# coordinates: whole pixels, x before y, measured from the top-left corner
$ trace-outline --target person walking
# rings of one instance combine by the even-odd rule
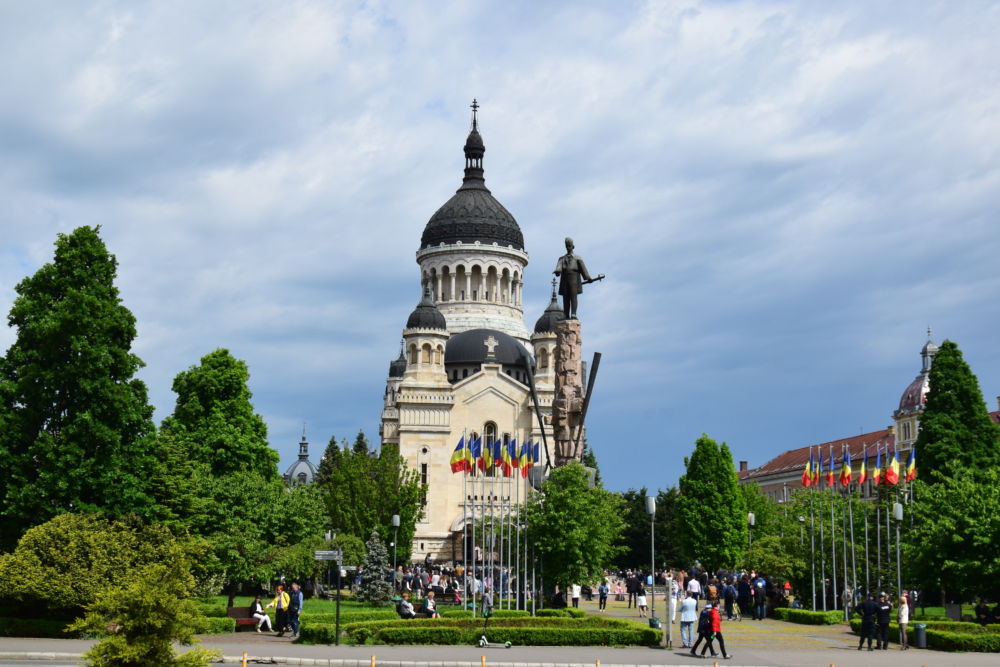
[[[682,648],[692,648],[693,644],[693,630],[694,624],[698,619],[697,606],[697,602],[693,597],[689,597],[687,592],[681,593],[680,610],[681,615],[680,624],[680,631],[682,643]]]
[[[706,604],[699,616],[698,623],[698,638],[691,648],[690,653],[693,656],[698,657],[696,651],[699,645],[704,641],[706,645],[702,647],[701,657],[704,656],[706,650],[710,651],[712,657],[718,657],[712,645],[713,641],[712,631],[711,606]]]
[[[273,601],[268,604],[266,608],[275,607],[275,624],[276,636],[283,636],[287,623],[287,612],[290,601],[290,597],[288,593],[284,591],[284,586],[279,584],[276,589],[276,595]]]
[[[602,580],[598,587],[599,607],[599,611],[605,611],[610,590],[606,580]]]
[[[639,586],[639,577],[634,573],[630,571],[627,574],[626,587],[628,598],[627,608],[631,608],[636,600],[636,593]]]
[[[734,616],[734,606],[737,596],[737,591],[731,580],[727,580],[723,592],[723,596],[727,620],[733,620]]]
[[[696,601],[700,598],[702,590],[700,583],[696,577],[691,577],[687,584],[687,591],[689,596],[693,597]]]
[[[701,657],[704,657],[706,649],[712,650],[711,640],[714,639],[718,641],[720,650],[723,658],[729,659],[733,656],[727,653],[721,628],[721,615],[718,608],[719,604],[718,600],[714,600],[708,606],[709,614],[711,625],[711,635],[708,642],[701,652]],[[718,655],[713,652],[712,657]]]
[[[872,652],[872,641],[875,637],[876,631],[876,618],[878,611],[878,606],[874,599],[874,595],[868,594],[867,599],[858,606],[858,611],[861,613],[862,619],[859,643],[857,650],[861,651],[866,638],[868,645],[868,650]]]
[[[767,582],[763,575],[758,573],[752,584],[752,590],[754,607],[753,620],[764,620],[766,617],[766,594]]]
[[[288,614],[288,624],[291,629],[291,636],[294,640],[298,635],[299,629],[299,619],[304,601],[304,596],[299,583],[293,583],[291,587],[292,591],[289,597]]]
[[[676,620],[676,616],[678,601],[679,585],[672,572],[667,574],[668,601],[668,609],[669,623],[673,624]]]
[[[581,595],[581,584],[571,584],[571,602],[573,608],[579,608],[580,599]]]
[[[877,648],[883,650],[888,649],[890,619],[892,610],[892,606],[888,599],[888,595],[883,591],[877,604],[876,620],[877,626]]]
[[[897,619],[899,630],[899,641],[901,650],[909,650],[908,642],[907,627],[909,620],[909,606],[905,592],[898,600]]]
[[[648,606],[647,608],[646,592],[644,585],[640,583],[636,592],[636,603],[640,617],[645,617],[647,614]]]

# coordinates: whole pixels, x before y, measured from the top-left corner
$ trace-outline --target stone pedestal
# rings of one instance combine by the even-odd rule
[[[555,376],[555,392],[552,410],[552,419],[555,451],[553,464],[557,467],[582,459],[583,442],[580,431],[584,394],[581,354],[582,350],[581,325],[579,320],[571,319],[558,322],[555,328],[557,339],[554,358]],[[580,444],[575,444],[578,439]]]

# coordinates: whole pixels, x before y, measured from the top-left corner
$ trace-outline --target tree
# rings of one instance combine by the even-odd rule
[[[16,339],[0,362],[0,486],[0,541],[9,548],[25,530],[66,511],[104,511],[114,515],[151,513],[152,501],[145,490],[154,427],[145,385],[134,377],[143,363],[130,349],[136,334],[135,316],[122,304],[115,282],[117,263],[99,236],[99,228],[81,227],[66,235],[61,233],[56,241],[54,259],[15,287],[17,295],[8,317],[9,325],[17,330]]]
[[[387,579],[389,564],[387,551],[376,530],[372,532],[366,544],[366,550],[362,570],[360,574],[360,584],[356,596],[358,600],[368,602],[374,605],[382,605],[389,601],[392,594],[392,586]]]
[[[12,553],[0,555],[0,598],[17,603],[20,608],[42,615],[75,617],[82,608],[94,602],[100,591],[109,588],[122,588],[135,579],[140,571],[150,564],[164,561],[174,553],[179,544],[168,530],[158,525],[145,525],[134,518],[111,519],[97,514],[63,514],[30,529],[23,535]]]
[[[162,428],[163,435],[177,441],[193,460],[207,463],[214,475],[219,476],[241,471],[248,471],[268,480],[277,477],[278,453],[268,446],[266,426],[261,416],[255,413],[251,402],[252,394],[247,386],[249,371],[245,362],[234,358],[226,349],[218,349],[202,357],[199,364],[181,372],[175,377],[172,387],[177,396],[174,412],[163,421]]]
[[[914,514],[914,526],[906,543],[907,556],[912,558],[913,575],[924,590],[935,589],[945,591],[947,600],[967,599],[975,593],[995,600],[1000,591],[1000,551],[996,548],[1000,541],[1000,475],[1000,468],[972,469],[950,478],[932,470],[930,480],[919,480],[914,483],[915,502],[910,505]]]
[[[322,487],[328,483],[334,471],[339,464],[342,456],[342,448],[338,445],[335,434],[330,439],[317,468],[317,473],[315,479],[316,484]],[[344,449],[346,449],[346,440],[345,445]]]
[[[945,340],[936,354],[931,367],[929,380],[930,386],[916,444],[921,475],[934,471],[944,471],[951,466],[960,469],[994,467],[1000,465],[1000,429],[992,421],[984,403],[978,381],[954,342]]]
[[[222,657],[218,651],[195,648],[179,656],[174,653],[173,642],[188,646],[199,642],[194,636],[196,619],[202,615],[189,597],[194,584],[183,553],[175,547],[162,562],[149,565],[140,572],[136,580],[122,587],[112,586],[102,591],[87,610],[87,614],[69,628],[104,636],[84,657],[92,667],[142,667],[153,665],[188,667],[204,667]],[[108,635],[108,626],[116,626],[116,630]]]
[[[584,437],[584,447],[582,457],[582,463],[585,467],[593,469],[595,472],[595,484],[602,485],[602,480],[599,465],[595,454],[592,447],[590,447],[585,436]]]
[[[371,455],[370,445],[363,431],[360,428],[352,448],[355,454]]]
[[[392,539],[391,516],[397,513],[400,517],[397,554],[403,563],[409,558],[416,523],[422,513],[422,501],[425,491],[416,472],[408,468],[396,445],[385,444],[376,456],[372,456],[366,445],[363,449],[356,444],[354,448],[340,450],[317,483],[326,509],[329,528],[338,534],[346,534],[359,537],[377,530],[385,543]],[[362,432],[357,440],[366,442]]]
[[[679,481],[679,496],[677,504],[680,537],[684,552],[693,558],[700,560],[708,571],[734,566],[739,562],[747,542],[746,514],[743,496],[739,489],[731,454],[726,444],[719,445],[706,434],[696,441],[695,449],[690,458],[685,458],[686,471]]]
[[[546,582],[565,586],[576,583],[590,583],[599,580],[621,550],[616,544],[616,539],[625,526],[623,518],[624,504],[619,496],[598,486],[590,486],[588,473],[581,464],[572,463],[552,470],[549,478],[542,484],[541,493],[531,495],[526,508],[526,516],[529,538],[542,561]]]
[[[784,531],[784,517],[787,510],[780,509],[777,503],[763,494],[758,484],[754,482],[746,482],[737,486],[743,498],[745,513],[754,513],[755,523],[753,530],[754,543],[759,539],[769,535],[778,536]]]
[[[650,522],[645,506],[646,486],[638,490],[630,489],[621,493],[623,526],[616,543],[620,550],[614,562],[622,569],[633,569],[648,568],[650,564]]]

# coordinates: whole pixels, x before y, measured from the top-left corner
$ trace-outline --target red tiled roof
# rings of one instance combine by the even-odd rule
[[[861,460],[865,446],[869,447],[868,454],[870,458],[875,456],[873,445],[893,446],[894,438],[887,429],[877,431],[787,451],[758,467],[738,473],[740,480],[747,480],[795,471],[802,471],[809,459],[810,450],[822,452],[825,472],[831,447],[838,464],[841,460],[842,445],[847,445],[855,468]],[[994,422],[1000,424],[1000,411],[989,413]]]

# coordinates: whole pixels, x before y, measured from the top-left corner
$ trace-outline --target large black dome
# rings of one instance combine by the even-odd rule
[[[452,197],[432,215],[423,232],[421,242],[421,249],[441,244],[469,243],[496,244],[504,247],[511,246],[519,250],[524,250],[523,235],[515,219],[509,211],[494,198],[485,184],[482,160],[485,148],[475,123],[464,147],[466,162],[465,174],[462,185]]]
[[[506,366],[523,366],[526,359],[529,366],[532,362],[530,355],[524,347],[514,338],[506,333],[489,329],[473,329],[451,336],[446,346],[445,357],[445,364],[469,364],[496,363]],[[494,348],[495,359],[487,359],[488,351],[486,343],[491,336],[498,343]]]

